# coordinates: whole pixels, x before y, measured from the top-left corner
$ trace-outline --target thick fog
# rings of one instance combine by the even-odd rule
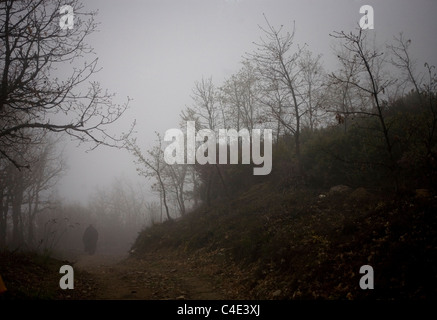
[[[307,44],[309,49],[316,54],[322,54],[322,61],[326,70],[333,70],[337,63],[333,49],[335,41],[328,35],[334,31],[356,30],[360,17],[359,8],[365,4],[374,6],[375,28],[372,32],[376,42],[380,47],[403,31],[413,41],[412,52],[419,63],[436,61],[437,47],[432,30],[437,30],[437,22],[434,17],[437,7],[433,1],[363,1],[333,0],[329,1],[253,0],[124,1],[106,1],[86,1],[85,10],[98,10],[99,31],[88,39],[98,56],[101,70],[95,77],[104,87],[117,94],[115,100],[124,103],[128,95],[131,99],[130,108],[121,121],[116,124],[117,129],[126,130],[132,120],[136,120],[136,135],[141,148],[145,151],[155,143],[155,131],[163,134],[167,129],[179,127],[181,110],[192,103],[192,91],[194,83],[204,77],[211,77],[215,83],[220,83],[237,71],[244,55],[254,49],[253,42],[257,42],[262,34],[260,27],[265,27],[265,15],[271,24],[289,29],[295,24],[295,43],[302,45]],[[67,143],[65,153],[70,168],[60,183],[59,195],[68,202],[78,202],[85,205],[101,190],[110,191],[122,178],[129,182],[145,201],[159,203],[159,196],[150,189],[150,182],[137,174],[132,156],[124,150],[101,147],[89,153],[85,152],[86,146],[77,147],[76,143]],[[136,235],[141,223],[124,231],[132,234],[119,237],[123,245],[113,246],[118,241],[102,241],[106,245],[100,250],[126,252]],[[118,233],[110,225],[108,234]],[[103,221],[98,224],[103,231]],[[151,221],[147,218],[143,218],[144,223]]]
[[[102,70],[94,77],[107,89],[118,94],[115,99],[123,103],[127,96],[133,99],[123,120],[116,124],[117,129],[127,128],[132,119],[136,119],[136,128],[138,140],[145,151],[154,143],[156,130],[162,134],[168,129],[178,127],[181,110],[192,103],[191,95],[194,83],[204,77],[212,77],[214,82],[219,83],[237,71],[243,55],[254,49],[253,42],[259,40],[261,33],[259,26],[265,26],[264,13],[273,26],[292,27],[294,20],[296,27],[295,42],[302,45],[306,42],[310,50],[321,55],[325,67],[333,69],[336,64],[332,47],[335,41],[328,35],[334,31],[353,30],[357,27],[360,17],[359,9],[363,4],[373,5],[375,12],[375,27],[373,31],[379,44],[390,41],[402,31],[413,41],[412,52],[419,64],[435,61],[437,47],[432,30],[437,30],[437,22],[435,18],[436,3],[432,1],[362,1],[332,0],[328,1],[254,0],[134,1],[86,1],[85,10],[98,10],[97,21],[101,23],[98,31],[87,40],[96,50]],[[97,188],[110,185],[116,177],[126,177],[136,182],[145,183],[145,178],[138,178],[132,158],[127,152],[103,147],[85,154],[86,147],[77,148],[75,143],[70,143],[66,150],[69,168],[68,174],[61,182],[59,192],[66,199],[86,203],[88,198]]]
[[[179,127],[181,110],[193,103],[192,92],[195,82],[210,77],[218,85],[238,71],[244,56],[255,49],[253,42],[258,42],[267,19],[272,26],[289,30],[295,25],[295,43],[306,47],[316,55],[321,54],[323,66],[328,72],[336,68],[335,41],[329,34],[335,31],[355,31],[362,16],[359,12],[361,5],[371,5],[374,9],[374,30],[368,31],[377,46],[382,47],[403,31],[406,37],[412,40],[411,52],[420,67],[425,62],[436,65],[437,47],[435,39],[437,3],[432,0],[388,0],[384,1],[316,0],[177,0],[133,1],[94,0],[84,2],[83,12],[97,10],[98,32],[94,32],[85,41],[94,48],[100,70],[90,80],[99,82],[104,89],[116,94],[112,101],[123,105],[130,98],[129,108],[110,130],[114,132],[128,131],[131,123],[136,122],[134,135],[140,148],[145,152],[155,144],[157,131],[162,135],[167,129]],[[84,229],[91,223],[100,231],[98,253],[126,253],[143,226],[162,221],[164,215],[158,193],[151,191],[152,182],[137,173],[133,155],[125,150],[101,146],[89,152],[90,145],[78,143],[66,135],[58,148],[62,149],[67,167],[55,190],[63,208],[64,217],[57,217],[54,211],[43,214],[38,218],[40,237],[48,239],[52,225],[56,224],[56,240],[63,249],[78,253],[83,249],[81,239]],[[68,73],[72,66],[66,62],[64,71]]]

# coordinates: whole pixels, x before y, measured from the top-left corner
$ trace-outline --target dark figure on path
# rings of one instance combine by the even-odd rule
[[[98,233],[96,229],[90,224],[86,230],[85,231],[83,236],[84,250],[91,255],[93,255],[94,254],[96,250],[96,246],[98,238]]]

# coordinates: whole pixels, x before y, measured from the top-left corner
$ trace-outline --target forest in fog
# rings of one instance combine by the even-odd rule
[[[263,15],[258,36],[246,41],[253,44],[253,50],[241,53],[242,59],[237,69],[221,82],[206,74],[192,84],[189,104],[179,108],[180,129],[185,132],[187,121],[194,121],[196,130],[243,129],[272,129],[272,172],[266,176],[253,176],[253,164],[241,164],[241,142],[238,164],[168,164],[164,159],[164,151],[169,142],[163,140],[164,132],[157,132],[152,146],[147,149],[139,142],[135,123],[119,126],[121,119],[137,101],[128,98],[120,103],[114,101],[114,94],[92,78],[100,69],[97,56],[87,39],[98,30],[96,12],[89,12],[79,1],[67,1],[76,10],[73,29],[59,30],[59,10],[64,1],[2,1],[0,18],[0,247],[15,250],[33,250],[43,254],[73,256],[83,253],[82,234],[90,223],[99,231],[98,253],[127,255],[139,232],[147,226],[181,218],[196,208],[230,201],[255,184],[270,180],[286,188],[307,188],[321,192],[339,184],[354,188],[363,187],[375,193],[405,195],[417,192],[434,193],[436,184],[437,76],[433,62],[417,61],[410,51],[416,44],[406,30],[393,35],[391,42],[382,44],[375,40],[374,30],[357,28],[346,31],[331,31],[330,36],[335,44],[329,54],[336,59],[336,66],[325,66],[324,56],[296,40],[301,29],[291,22],[277,22]],[[92,191],[83,203],[65,202],[58,194],[58,183],[68,171],[69,161],[63,150],[64,143],[71,140],[85,146],[95,154],[104,148],[112,148],[129,155],[143,181],[139,184],[124,177],[115,177],[112,184]],[[169,81],[168,95],[177,83]]]

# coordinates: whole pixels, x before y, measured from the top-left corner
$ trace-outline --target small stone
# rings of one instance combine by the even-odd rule
[[[342,193],[343,193],[347,192],[351,190],[350,187],[343,185],[338,185],[330,188],[329,195],[337,194]]]
[[[418,199],[426,199],[431,197],[431,192],[427,189],[416,189],[415,192],[415,197]]]
[[[364,188],[363,187],[359,187],[352,192],[349,197],[352,201],[357,202],[362,202],[369,201],[370,197],[371,199],[371,194]]]
[[[273,298],[274,297],[277,297],[281,295],[282,291],[279,289],[275,291],[272,293]]]

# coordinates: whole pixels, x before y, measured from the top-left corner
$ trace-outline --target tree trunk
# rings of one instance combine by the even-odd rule
[[[193,168],[192,172],[193,186],[193,193],[194,203],[194,207],[197,208],[198,204],[198,185],[197,180],[195,175],[195,171]]]
[[[184,199],[183,192],[183,184],[182,184],[179,189],[179,195],[178,195],[180,206],[181,216],[185,215],[186,211]]]
[[[21,218],[21,208],[23,196],[23,192],[21,186],[13,190],[15,191],[12,197],[12,247],[17,248],[23,244],[23,233],[22,226],[20,222]]]
[[[169,209],[167,203],[166,197],[166,193],[163,182],[161,179],[160,175],[158,178],[159,178],[160,186],[162,191],[163,201],[166,211],[167,218],[168,220],[172,220],[172,219],[169,213]]]
[[[38,211],[38,200],[39,202],[38,192],[35,199],[35,203],[32,211],[29,211],[28,229],[27,242],[28,240],[28,245],[33,245],[34,243],[34,223],[36,215]]]
[[[2,187],[0,190],[0,248],[4,248],[6,245],[6,233],[8,206],[8,201],[4,199],[4,190]]]
[[[300,142],[300,116],[297,116],[296,119],[296,130],[294,135],[295,141],[296,154],[297,166],[297,174],[299,177],[302,173],[301,159]],[[296,110],[298,110],[298,107],[296,107]]]
[[[210,167],[208,178],[207,188],[206,193],[206,201],[208,208],[211,204],[211,198],[210,193],[212,184],[213,172]]]
[[[230,196],[229,195],[227,186],[225,182],[219,166],[216,163],[215,165],[216,169],[224,189],[225,195],[228,200],[230,199]]]

